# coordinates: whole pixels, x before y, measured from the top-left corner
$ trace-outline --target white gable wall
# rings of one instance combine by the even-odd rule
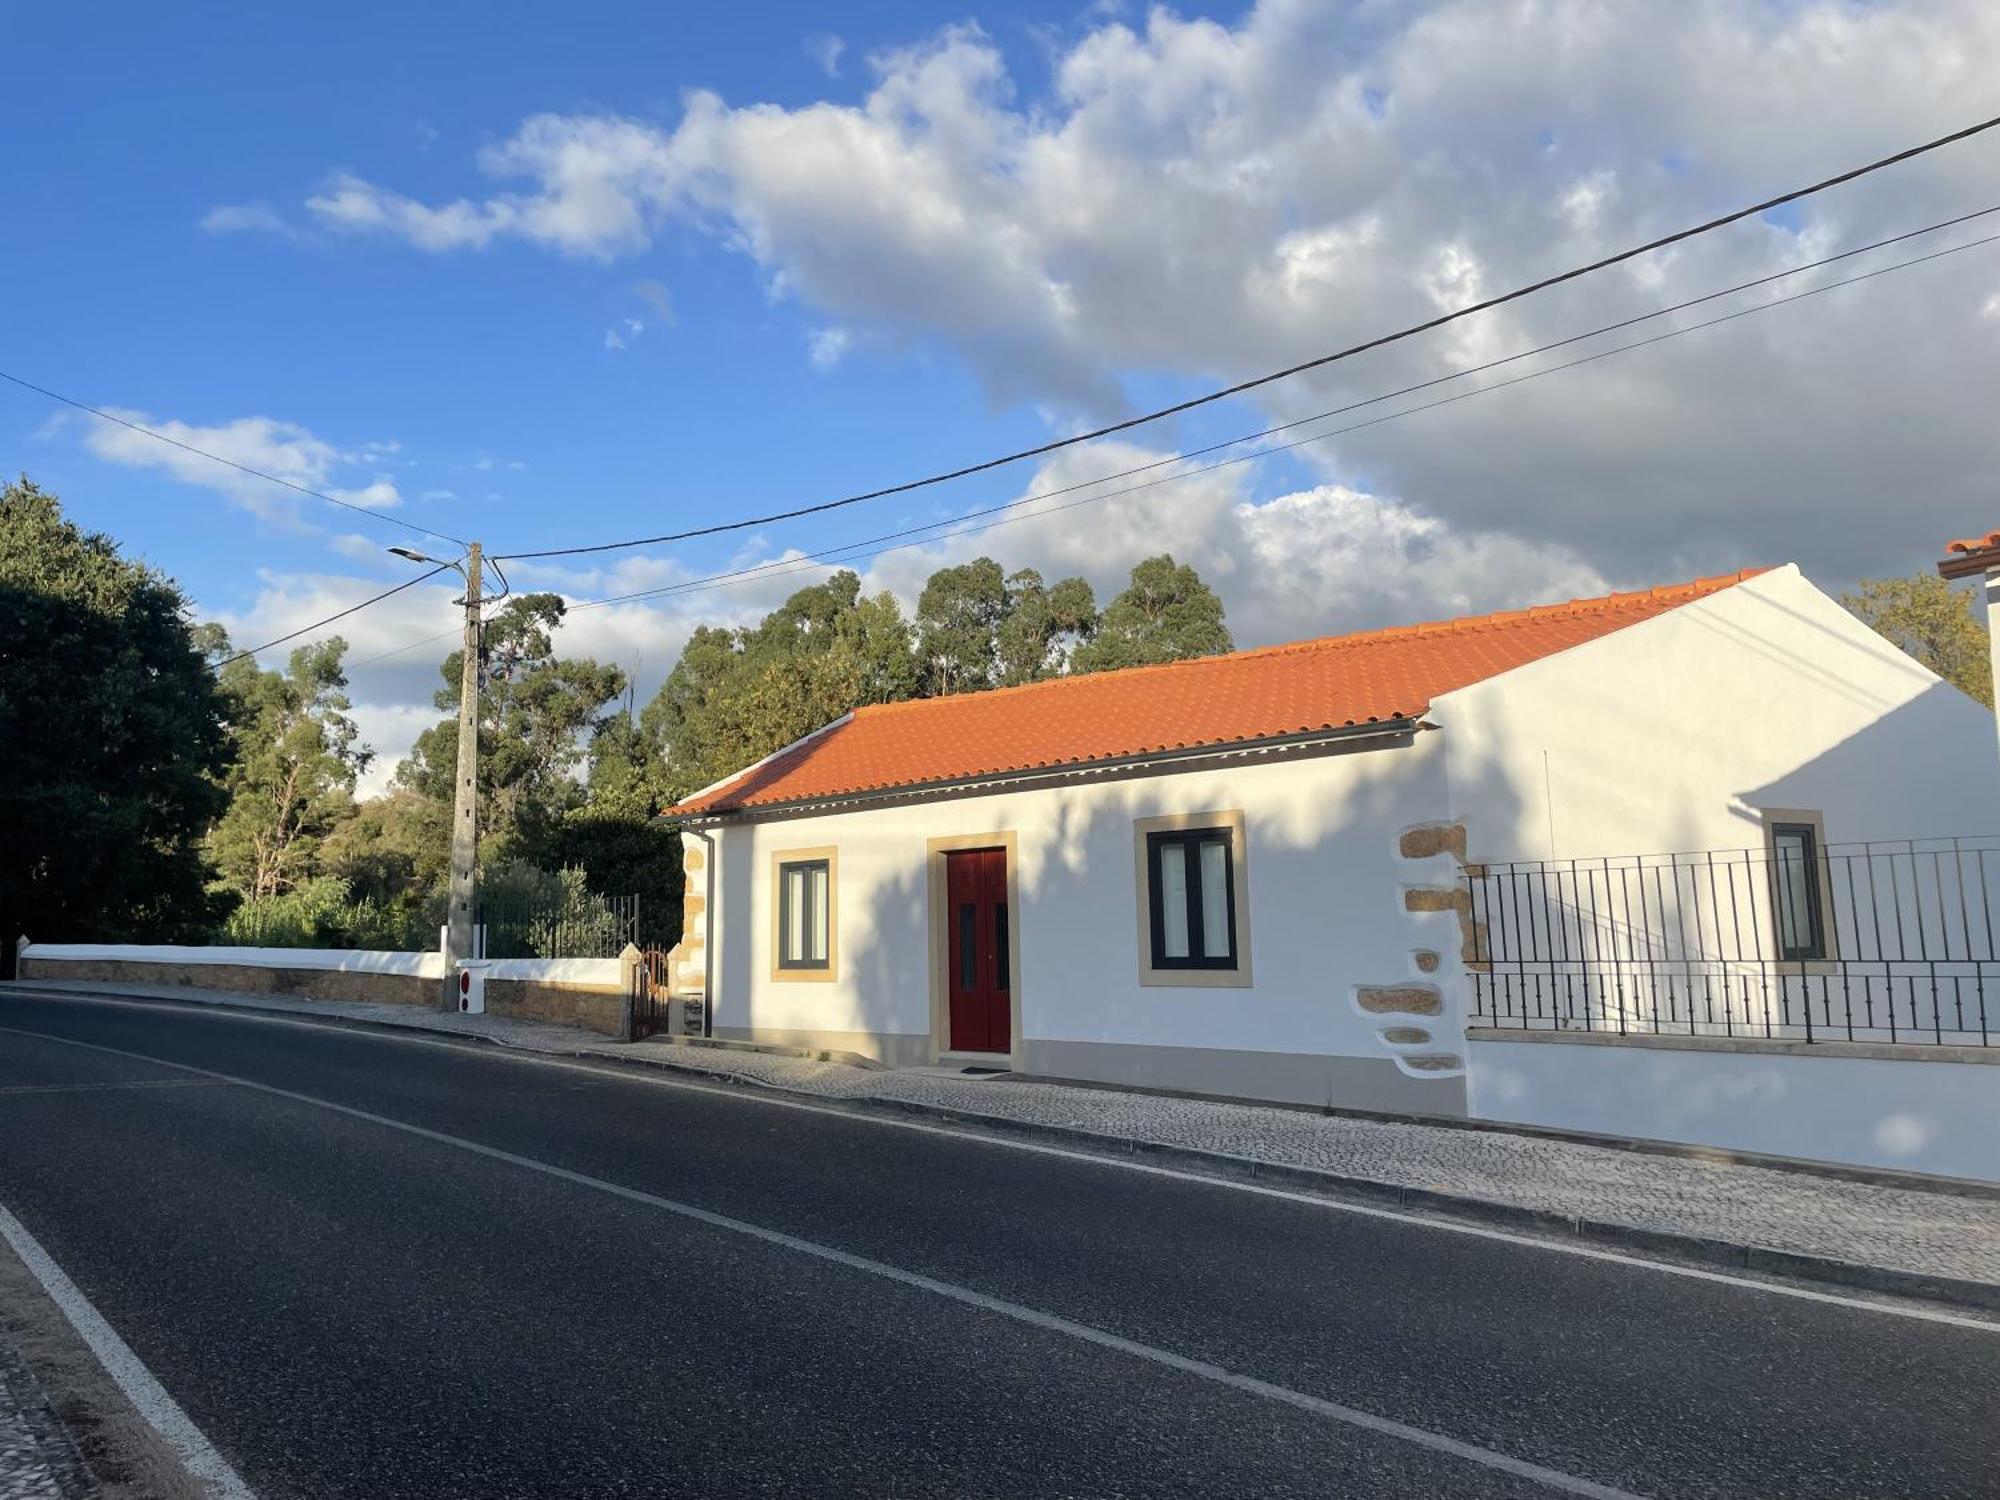
[[[1822,810],[1828,843],[2000,833],[2000,771],[1992,715],[1882,639],[1788,565],[1551,658],[1438,698],[1430,711],[1447,745],[1450,812],[1467,824],[1470,856],[1477,860],[1575,858],[1762,846],[1761,808]]]
[[[1787,567],[1488,682],[1442,697],[1432,706],[1447,752],[1450,809],[1466,826],[1473,861],[1573,859],[1764,847],[1763,809],[1820,812],[1828,845],[2000,834],[2000,772],[1992,715],[1896,649]],[[1738,1045],[1725,1038],[1635,1038],[1605,1045],[1563,1044],[1556,1033],[1474,1032],[1469,1048],[1468,1111],[1481,1118],[1929,1171],[2000,1177],[2000,1068],[1983,1048],[1909,1047],[1843,1057],[1836,1027],[1833,1046]],[[1768,923],[1768,909],[1745,910],[1745,923]]]

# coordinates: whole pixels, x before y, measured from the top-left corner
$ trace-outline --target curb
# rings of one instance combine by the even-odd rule
[[[169,1004],[240,1014],[281,1015],[320,1025],[443,1038],[467,1044],[495,1046],[512,1053],[589,1061],[619,1071],[666,1070],[741,1089],[787,1095],[833,1111],[863,1115],[904,1114],[957,1125],[968,1134],[1014,1135],[1061,1144],[1104,1158],[1144,1157],[1190,1169],[1201,1176],[1302,1189],[1323,1196],[1586,1241],[1608,1249],[1913,1298],[1983,1312],[2000,1313],[2000,1284],[1932,1275],[1669,1230],[1650,1229],[1499,1202],[1463,1194],[1199,1148],[1111,1135],[1078,1127],[1023,1120],[909,1100],[823,1096],[717,1069],[690,1058],[607,1056],[599,1052],[530,1047],[498,1037],[361,1018],[327,1016],[217,1001],[165,1000]],[[100,998],[159,1002],[163,997],[92,990]],[[59,999],[86,992],[51,990],[32,992]],[[17,981],[1,989],[29,989],[29,983]]]

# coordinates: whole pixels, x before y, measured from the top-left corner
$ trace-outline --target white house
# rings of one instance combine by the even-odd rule
[[[2000,830],[2000,787],[1990,715],[1867,629],[1789,566],[1633,593],[939,699],[862,708],[668,811],[682,826],[690,897],[679,970],[708,996],[714,1035],[849,1050],[898,1066],[960,1061],[1048,1076],[1376,1110],[1533,1115],[1533,1105],[1467,1081],[1470,1048],[1507,1027],[1631,1035],[1685,1028],[1693,1040],[1802,1039],[1795,1003],[1807,992],[1814,1044],[1861,1012],[1850,979],[1880,979],[1902,1042],[1905,997],[1943,1040],[1967,1041],[1994,970],[1968,949],[1956,999],[1905,985],[1891,964],[1864,974],[1855,928],[1887,908],[1880,893],[1839,905],[1842,851],[1887,839],[1914,851]],[[1720,922],[1714,850],[1750,869],[1727,941],[1687,921]],[[1620,914],[1576,882],[1586,867],[1653,872]],[[1908,900],[1929,909],[1967,890],[1963,861]],[[1662,861],[1686,850],[1709,855],[1709,897],[1683,862]]]

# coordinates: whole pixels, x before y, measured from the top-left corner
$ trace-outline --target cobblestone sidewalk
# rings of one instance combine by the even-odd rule
[[[84,1500],[98,1491],[68,1436],[49,1407],[37,1382],[5,1331],[0,1328],[0,1500]]]
[[[1630,1151],[1533,1135],[1356,1118],[929,1070],[891,1071],[787,1055],[654,1041],[619,1045],[578,1029],[490,1016],[463,1016],[402,1006],[306,1001],[231,993],[121,986],[118,992],[373,1022],[481,1037],[513,1047],[552,1054],[598,1056],[726,1075],[798,1094],[838,1099],[912,1102],[1017,1122],[1084,1130],[1112,1138],[1181,1146],[1632,1228],[1708,1239],[1916,1274],[2000,1285],[2000,1199],[1870,1184],[1802,1172]],[[31,988],[90,991],[90,984],[36,982]]]

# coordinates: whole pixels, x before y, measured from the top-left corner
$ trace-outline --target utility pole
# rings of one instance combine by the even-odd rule
[[[478,542],[470,542],[461,562],[438,559],[402,546],[388,548],[392,554],[415,563],[433,563],[459,571],[465,582],[462,658],[446,934],[444,944],[445,973],[440,996],[441,1009],[458,1010],[458,961],[473,958],[477,906],[478,734],[480,685],[483,665],[481,636],[482,548]]]
[[[445,958],[446,974],[442,1005],[446,1010],[457,1010],[457,976],[453,968],[457,961],[474,957],[474,927],[477,909],[478,777],[478,735],[481,664],[481,631],[482,551],[479,542],[471,542],[464,563],[464,624],[449,886],[448,931]]]

